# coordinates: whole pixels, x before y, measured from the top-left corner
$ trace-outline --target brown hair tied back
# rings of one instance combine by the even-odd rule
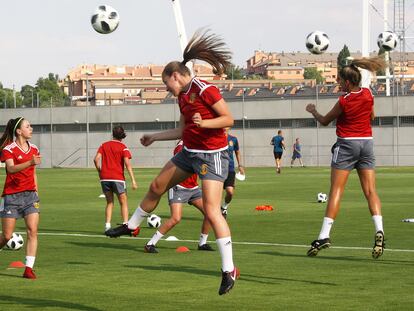
[[[190,70],[185,66],[189,61],[197,59],[209,63],[213,68],[213,72],[218,75],[223,74],[227,68],[231,66],[231,52],[227,50],[226,45],[220,37],[211,33],[208,29],[203,31],[199,29],[192,37],[185,48],[183,54],[183,62],[174,61],[167,64],[162,73],[162,77],[171,76],[173,72],[178,72],[183,75],[191,75]]]
[[[120,140],[124,139],[126,136],[126,134],[123,128],[124,127],[119,126],[115,126],[112,131],[113,135],[114,138]]]
[[[341,79],[350,81],[354,85],[359,85],[361,81],[361,74],[359,68],[365,69],[374,73],[379,70],[385,68],[385,62],[383,58],[379,56],[374,57],[357,59],[352,60],[350,64],[345,66],[341,68],[338,74]]]
[[[7,124],[4,132],[1,138],[0,139],[0,151],[4,149],[4,147],[13,142],[14,137],[16,134],[16,130],[20,128],[22,123],[24,119],[23,117],[19,117],[15,119],[10,119]]]

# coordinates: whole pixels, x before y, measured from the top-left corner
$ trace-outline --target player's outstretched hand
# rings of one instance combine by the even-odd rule
[[[151,145],[154,141],[153,135],[147,134],[146,134],[141,137],[140,141],[143,146],[147,146]]]
[[[202,127],[202,123],[203,121],[200,113],[196,112],[198,113],[196,113],[192,116],[192,120],[198,127]]]
[[[306,107],[306,111],[309,111],[307,112],[312,113],[316,111],[316,107],[315,104],[308,104]]]
[[[39,155],[33,155],[31,162],[31,165],[37,165],[41,164],[41,156]]]

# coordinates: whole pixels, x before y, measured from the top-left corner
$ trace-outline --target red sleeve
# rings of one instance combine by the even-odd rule
[[[3,162],[4,162],[9,159],[13,159],[13,155],[11,151],[4,149],[3,149],[1,153],[0,161]]]
[[[222,97],[218,88],[213,85],[209,85],[208,87],[201,92],[200,97],[203,101],[204,102],[210,106],[214,105],[216,103],[220,100],[222,99]]]
[[[123,156],[124,158],[128,158],[131,159],[132,157],[132,156],[128,148],[125,147],[123,150]]]
[[[344,96],[340,96],[338,101],[340,106],[344,112],[344,108],[346,100],[345,100]]]
[[[102,150],[102,144],[98,149],[97,153],[103,154],[101,153],[103,153]]]

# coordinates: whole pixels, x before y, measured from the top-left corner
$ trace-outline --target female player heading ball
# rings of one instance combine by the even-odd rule
[[[307,253],[308,256],[316,256],[320,250],[330,246],[330,230],[339,211],[340,203],[348,177],[353,168],[357,170],[361,186],[368,203],[376,231],[372,253],[372,258],[378,258],[383,254],[384,246],[384,233],[381,212],[381,203],[376,191],[375,178],[375,158],[373,150],[373,142],[371,121],[374,117],[374,101],[371,92],[368,88],[360,87],[361,75],[358,67],[374,72],[384,67],[384,62],[382,58],[377,57],[373,58],[354,59],[349,65],[340,68],[337,81],[345,95],[341,96],[333,108],[324,116],[318,113],[314,104],[308,104],[306,110],[312,114],[317,121],[326,126],[332,121],[336,119],[336,127],[337,141],[332,149],[333,153],[331,165],[331,184],[329,198],[321,231],[317,240],[313,241]]]
[[[152,182],[146,195],[126,225],[109,230],[105,233],[111,237],[129,234],[156,208],[162,195],[169,189],[196,173],[202,181],[202,192],[203,204],[206,215],[215,233],[216,240],[222,261],[222,280],[219,290],[220,295],[224,294],[231,290],[238,275],[238,271],[233,262],[232,245],[230,229],[220,210],[221,195],[224,181],[227,177],[229,160],[227,140],[223,129],[233,125],[233,118],[226,103],[215,86],[207,82],[191,76],[190,70],[186,67],[186,63],[194,59],[199,59],[210,63],[217,74],[222,74],[230,64],[231,54],[225,47],[224,41],[205,30],[204,34],[197,32],[188,43],[184,51],[182,62],[174,61],[167,64],[162,73],[162,79],[167,88],[173,95],[178,97],[178,102],[181,114],[179,128],[142,136],[141,143],[146,147],[157,141],[182,139],[185,147],[171,159]]]

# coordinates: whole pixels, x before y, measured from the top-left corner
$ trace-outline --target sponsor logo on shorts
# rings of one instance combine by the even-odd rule
[[[202,175],[206,175],[208,171],[207,169],[208,165],[206,164],[202,164],[201,167],[200,174]]]
[[[35,202],[34,204],[34,208],[39,209],[40,207],[40,203],[39,202]]]

